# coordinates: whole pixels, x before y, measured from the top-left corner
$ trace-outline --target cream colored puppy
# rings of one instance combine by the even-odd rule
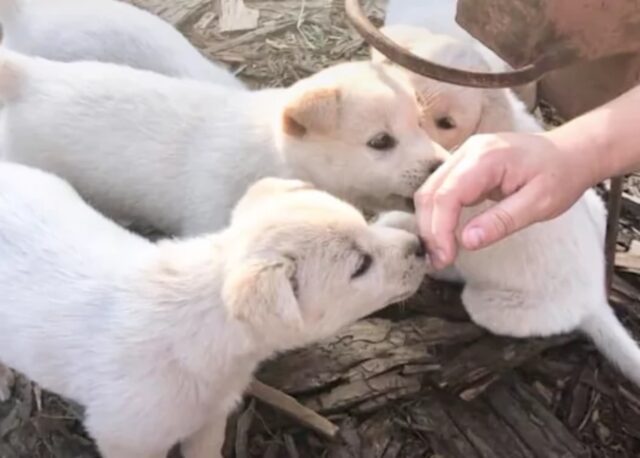
[[[458,0],[390,0],[387,5],[385,23],[387,27],[395,27],[410,26],[428,29],[433,32],[451,37],[475,50],[487,64],[487,68],[481,71],[502,72],[513,70],[511,66],[490,49],[470,34],[456,22]],[[514,89],[515,93],[523,100],[529,111],[535,107],[537,95],[536,82]]]
[[[163,458],[174,443],[181,440],[185,458],[220,457],[226,416],[240,398],[259,362],[279,352],[325,338],[352,322],[415,293],[425,273],[425,251],[415,235],[397,229],[369,226],[355,208],[302,182],[267,178],[254,185],[236,208],[231,225],[220,232],[191,239],[154,244],[116,225],[88,206],[66,182],[48,173],[15,164],[1,163],[0,174],[0,360],[47,388],[86,406],[86,426],[104,458]]]
[[[211,62],[192,46],[184,36],[168,23],[156,16],[132,5],[117,0],[0,0],[0,21],[3,31],[3,46],[22,53],[60,61],[94,60],[114,63],[157,72],[170,76],[190,78],[238,88],[244,87],[242,83],[221,66]]]
[[[551,221],[534,225],[482,250],[460,252],[452,271],[448,271],[445,278],[454,280],[456,271],[465,282],[462,300],[473,321],[496,334],[518,337],[546,336],[580,330],[592,338],[598,348],[633,381],[640,386],[640,349],[618,320],[607,301],[604,270],[604,246],[606,211],[601,200],[591,189],[567,212]],[[506,91],[461,88],[414,75],[412,79],[417,91],[430,100],[425,106],[423,125],[433,140],[449,145],[462,143],[473,133],[508,131],[541,132],[542,127],[520,102]],[[402,27],[395,30],[398,40],[416,40],[422,32],[422,39],[411,45],[423,56],[461,67],[481,64],[482,58],[473,48],[454,39]],[[379,222],[418,232],[414,217],[406,213],[395,212],[381,216]],[[494,202],[486,202],[464,210],[460,227],[476,215],[492,206]],[[444,117],[450,120],[451,129],[439,130],[429,126],[428,118]],[[484,142],[482,135],[469,141]]]
[[[263,176],[295,177],[306,180],[366,210],[409,208],[414,192],[448,153],[420,128],[415,92],[402,70],[370,62],[348,63],[329,68],[286,89],[270,89],[254,92],[170,78],[157,74],[99,62],[60,63],[4,51],[0,55],[0,100],[5,101],[1,130],[3,149],[7,159],[51,171],[67,179],[98,209],[117,219],[136,221],[173,234],[191,235],[223,227],[228,221],[230,211],[250,183]]]

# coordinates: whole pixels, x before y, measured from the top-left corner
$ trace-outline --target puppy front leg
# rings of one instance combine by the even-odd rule
[[[13,386],[15,381],[15,377],[13,371],[9,368],[1,363],[0,364],[0,402],[4,402],[10,399],[11,395],[11,390]]]
[[[222,458],[222,449],[224,442],[226,420],[226,416],[216,416],[211,418],[209,422],[201,429],[181,444],[181,450],[184,458]]]

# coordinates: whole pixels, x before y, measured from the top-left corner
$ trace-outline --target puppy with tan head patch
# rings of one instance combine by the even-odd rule
[[[389,0],[386,10],[385,26],[394,28],[409,26],[413,28],[425,28],[435,33],[451,37],[473,49],[487,62],[488,69],[483,71],[500,72],[510,71],[514,69],[494,52],[460,26],[456,20],[458,0]],[[535,82],[527,85],[512,89],[526,105],[528,110],[535,108],[537,93]]]
[[[348,63],[331,67],[288,88],[251,91],[170,78],[157,74],[99,62],[60,63],[4,51],[0,58],[0,98],[5,104],[2,123],[2,145],[7,159],[51,171],[67,179],[98,209],[117,219],[132,220],[174,234],[195,234],[222,227],[228,220],[231,209],[251,182],[266,175],[301,178],[366,210],[407,209],[416,190],[447,153],[420,128],[416,95],[405,73],[393,67],[369,62]]]
[[[66,182],[42,171],[3,162],[0,173],[0,361],[30,377],[45,388],[85,405],[87,428],[104,458],[163,458],[174,443],[181,440],[184,458],[220,458],[226,417],[241,396],[259,362],[279,352],[328,337],[350,323],[414,293],[421,283],[426,267],[425,250],[415,235],[391,227],[370,226],[354,207],[296,180],[265,179],[253,185],[234,211],[231,225],[218,233],[180,241],[167,241],[155,244],[120,227],[88,206]],[[0,386],[6,386],[8,372],[2,367]]]
[[[505,131],[540,130],[540,127],[521,102],[508,89],[485,89],[464,87],[441,82],[404,70],[416,91],[421,109],[421,122],[430,137],[449,150],[454,149],[473,134]],[[481,54],[470,44],[450,36],[433,33],[424,28],[404,25],[395,25],[382,28],[383,33],[413,53],[437,63],[475,72],[489,72],[490,67]],[[391,64],[389,60],[373,48],[371,52],[373,62]]]

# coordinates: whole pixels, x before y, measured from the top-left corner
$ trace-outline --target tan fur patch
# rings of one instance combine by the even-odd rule
[[[293,100],[285,109],[283,115],[283,129],[286,134],[296,137],[301,137],[305,135],[310,131],[322,134],[328,133],[335,127],[337,120],[340,102],[340,90],[337,88],[320,88],[309,90]]]

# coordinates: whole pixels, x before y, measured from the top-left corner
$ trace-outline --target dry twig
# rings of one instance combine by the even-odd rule
[[[310,409],[302,405],[292,397],[255,379],[249,388],[248,393],[257,399],[284,413],[309,428],[330,439],[335,439],[339,431],[339,427],[334,424],[329,420]]]

